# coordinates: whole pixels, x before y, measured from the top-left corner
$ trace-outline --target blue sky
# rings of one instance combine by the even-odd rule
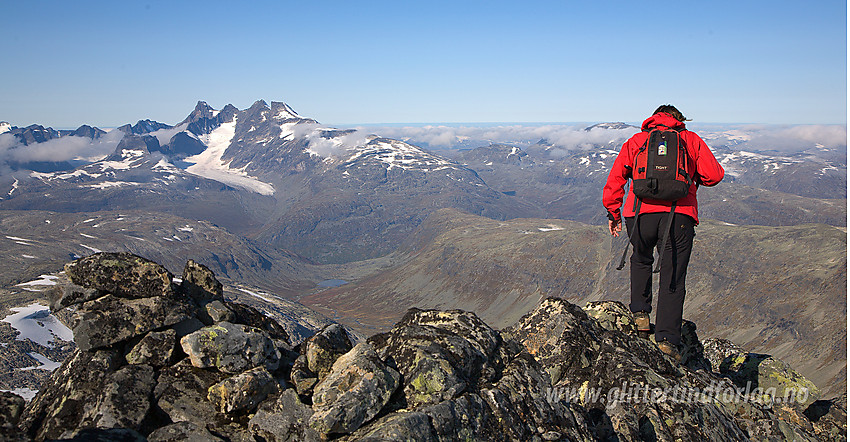
[[[219,109],[229,102],[243,110],[259,99],[288,102],[297,112],[328,124],[463,122],[559,122],[642,121],[658,104],[672,102],[697,123],[845,124],[847,120],[847,5],[845,1],[792,2],[788,1],[715,2],[467,1],[394,2],[366,1],[192,2],[188,1],[106,2],[31,1],[0,2],[3,67],[0,71],[0,119],[21,126],[37,123],[60,128],[88,124],[109,127],[146,118],[173,124],[183,119],[200,99]]]

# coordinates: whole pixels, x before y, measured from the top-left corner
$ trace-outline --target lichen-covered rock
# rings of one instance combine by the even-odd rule
[[[406,406],[412,410],[420,406],[434,404],[457,397],[481,379],[483,374],[492,375],[492,370],[485,370],[491,355],[501,341],[497,332],[485,324],[472,313],[454,310],[446,312],[412,309],[387,333],[369,338],[381,356],[400,371],[403,376],[403,384]]]
[[[72,262],[65,265],[65,271],[71,281],[80,286],[93,289],[112,294],[118,297],[133,299],[138,298],[146,298],[160,296],[171,291],[172,275],[165,268],[158,264],[141,257],[125,252],[114,253],[100,252]]]
[[[229,302],[226,307],[233,312],[235,317],[233,323],[244,324],[260,329],[269,337],[279,343],[286,343],[289,349],[291,349],[291,343],[290,338],[287,332],[278,322],[254,308],[250,306],[234,302]]]
[[[369,343],[360,343],[347,353],[338,358],[332,367],[331,371],[315,388],[312,399],[314,413],[310,419],[310,426],[321,434],[342,433],[351,433],[376,415],[384,407],[399,384],[400,374],[395,370],[386,366]]]
[[[147,442],[223,442],[224,440],[215,436],[204,427],[191,422],[183,422],[175,423],[158,428],[149,434],[147,438]]]
[[[307,368],[310,372],[315,373],[318,379],[324,378],[330,371],[333,364],[339,356],[348,352],[353,348],[352,342],[344,328],[338,324],[333,324],[324,328],[312,337],[307,340],[304,345],[304,355],[306,356]]]
[[[482,389],[481,397],[485,400],[499,425],[498,431],[509,440],[531,440],[535,438],[553,437],[557,440],[563,438],[570,440],[590,440],[582,414],[583,410],[561,401],[554,401],[547,397],[551,389],[551,384],[544,371],[530,354],[523,352],[512,359],[505,368],[503,375],[496,384],[489,388]]]
[[[99,389],[94,406],[85,412],[80,423],[80,427],[93,427],[106,429],[117,428],[133,429],[138,431],[151,406],[150,400],[155,385],[153,368],[148,365],[127,365],[108,375]]]
[[[352,438],[360,442],[406,441],[429,442],[439,442],[438,438],[431,423],[429,416],[420,412],[399,412],[381,418],[362,430],[355,433]],[[455,440],[464,440],[458,438]]]
[[[68,435],[60,440],[63,442],[146,442],[146,438],[136,430],[123,428],[113,428],[109,429],[93,428],[86,428],[75,431],[70,431]]]
[[[10,392],[0,391],[0,439],[5,440],[15,440],[23,438],[23,434],[19,432],[17,426],[25,406],[25,400],[21,397]]]
[[[214,300],[205,305],[203,309],[204,315],[210,319],[211,323],[224,322],[230,322],[234,321],[235,317],[234,313],[229,309],[219,300]]]
[[[300,402],[298,395],[293,389],[287,389],[282,392],[276,401],[268,401],[263,404],[249,421],[249,430],[254,437],[269,442],[317,442],[321,440],[319,433],[308,425],[309,420],[313,413],[312,408]]]
[[[91,288],[87,288],[74,284],[68,284],[64,285],[55,285],[45,292],[50,298],[50,311],[57,311],[69,306],[82,303],[96,298],[102,295],[98,290]]]
[[[290,374],[290,379],[297,393],[300,395],[312,396],[313,388],[319,382],[318,375],[309,370],[307,359],[307,356],[302,354],[297,357],[292,367]]]
[[[587,303],[583,309],[591,317],[595,319],[604,328],[608,330],[617,330],[632,335],[637,335],[637,329],[631,312],[625,305],[618,301],[592,301]]]
[[[209,268],[190,259],[184,267],[181,278],[181,287],[200,307],[214,300],[223,301],[223,285],[216,279],[214,274]]]
[[[219,412],[213,404],[207,398],[209,387],[223,380],[227,376],[215,370],[208,370],[194,367],[186,358],[173,366],[165,368],[161,372],[153,395],[159,409],[166,413],[172,422],[190,422],[200,427],[208,429],[216,434],[225,436],[230,439],[239,440],[242,436],[247,434],[247,429],[235,423],[226,415]]]
[[[765,404],[769,404],[780,400],[784,402],[796,402],[805,408],[820,398],[820,391],[813,383],[794,370],[789,364],[770,355],[747,352],[738,346],[726,340],[706,340],[704,346],[713,370],[729,378],[738,386],[745,389],[752,400]]]
[[[500,432],[497,422],[488,405],[480,395],[472,393],[467,393],[459,397],[417,410],[429,416],[437,439],[441,441],[451,440],[480,441],[497,440]]]
[[[262,330],[246,325],[222,322],[215,325],[207,327],[183,337],[180,341],[182,349],[189,357],[193,365],[200,368],[214,367],[225,373],[238,373],[261,365],[273,371],[278,368],[280,361],[280,354],[273,342]]]
[[[209,387],[207,397],[220,412],[234,414],[252,410],[255,407],[269,395],[277,390],[277,382],[265,367],[260,366],[223,380]]]
[[[106,295],[78,306],[79,322],[73,329],[75,342],[79,348],[85,351],[109,346],[144,334],[150,331],[173,325],[190,317],[191,307],[175,296],[162,296],[128,299],[121,298],[111,295]]]
[[[574,385],[577,378],[587,379],[591,374],[590,367],[600,346],[602,334],[605,330],[597,321],[590,317],[579,307],[559,298],[547,298],[534,310],[521,318],[517,323],[503,331],[506,336],[519,342],[549,373],[553,384]]]
[[[122,359],[116,350],[105,350],[90,352],[76,349],[53,374],[34,399],[27,404],[19,426],[26,433],[35,440],[58,439],[71,432],[78,427],[84,416],[98,404],[98,397],[109,375],[119,367]]]
[[[148,364],[157,368],[166,366],[170,362],[176,346],[176,331],[173,329],[167,329],[160,332],[150,332],[143,337],[130,351],[125,357],[128,364]]]

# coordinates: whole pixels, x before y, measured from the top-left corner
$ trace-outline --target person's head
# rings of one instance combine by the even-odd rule
[[[675,106],[668,104],[659,106],[654,112],[653,115],[662,112],[666,113],[670,115],[679,121],[683,122],[686,121],[691,121],[684,116]]]

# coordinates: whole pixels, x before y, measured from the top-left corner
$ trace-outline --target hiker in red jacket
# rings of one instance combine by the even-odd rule
[[[603,204],[608,211],[609,231],[614,236],[620,236],[623,217],[630,235],[633,251],[630,259],[631,307],[639,332],[648,333],[650,329],[650,317],[652,298],[652,281],[653,251],[663,239],[668,216],[673,216],[665,249],[661,254],[660,279],[656,318],[655,337],[660,349],[678,361],[682,358],[678,349],[681,342],[681,327],[685,290],[685,277],[694,239],[694,228],[698,223],[696,194],[698,186],[714,186],[724,178],[724,171],[706,144],[696,133],[686,130],[684,121],[689,121],[673,105],[662,105],[641,125],[642,132],[636,134],[624,143],[612,167],[603,190]],[[624,187],[630,178],[637,153],[647,141],[649,130],[661,126],[679,131],[680,140],[687,152],[687,168],[693,180],[687,196],[675,201],[676,207],[671,215],[672,202],[647,199],[640,200],[639,213],[635,221],[636,200],[631,187],[623,206]]]

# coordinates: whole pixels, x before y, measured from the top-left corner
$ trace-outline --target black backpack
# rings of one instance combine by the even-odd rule
[[[687,196],[693,180],[687,170],[688,161],[687,150],[680,136],[681,129],[671,129],[665,126],[657,126],[648,130],[647,140],[637,153],[632,170],[632,191],[635,196],[635,224],[630,235],[617,270],[621,270],[624,266],[627,252],[632,236],[637,229],[637,219],[643,199],[659,200],[672,202],[663,237],[661,243],[660,254],[653,272],[657,273],[660,269],[661,255],[664,251],[675,211],[676,201]]]

